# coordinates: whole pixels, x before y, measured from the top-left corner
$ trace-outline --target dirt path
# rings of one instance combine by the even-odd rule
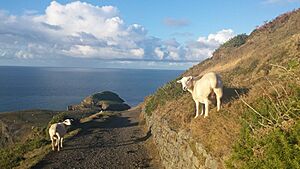
[[[90,169],[94,168],[101,169],[115,169],[154,168],[160,168],[157,164],[153,163],[152,159],[146,150],[144,144],[151,135],[150,133],[144,133],[138,124],[139,110],[130,110],[110,118],[105,121],[99,119],[95,119],[82,125],[82,130],[78,135],[64,143],[64,148],[59,152],[52,152],[45,157],[42,161],[37,164],[34,168],[38,169],[41,168],[64,168],[62,169],[73,168],[80,169],[86,168]]]

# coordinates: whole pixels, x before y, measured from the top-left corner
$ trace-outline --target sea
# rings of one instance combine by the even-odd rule
[[[153,93],[167,82],[174,79],[184,72],[181,70],[164,70],[124,69],[90,68],[68,68],[46,67],[26,67],[4,66],[0,66],[0,112],[7,112],[34,109],[66,110],[68,105],[77,104],[86,97],[97,92],[107,91],[112,91],[116,93],[122,98],[131,106],[135,106],[144,100],[145,97]]]

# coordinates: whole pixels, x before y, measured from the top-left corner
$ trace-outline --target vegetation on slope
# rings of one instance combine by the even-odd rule
[[[268,88],[262,88],[263,95],[255,99],[251,99],[253,103],[250,106],[246,101],[242,100],[248,107],[242,116],[242,125],[240,137],[234,146],[232,154],[226,165],[230,168],[300,168],[300,99],[300,85],[299,78],[295,75],[300,73],[300,66],[299,65],[289,70],[284,70],[286,74],[282,73],[278,74],[282,77],[277,77],[276,83],[269,81]]]
[[[249,36],[245,34],[241,34],[239,35],[238,35],[232,38],[220,46],[220,48],[236,47],[240,47],[241,45],[245,44],[246,41],[248,37]]]
[[[3,146],[0,150],[0,169],[8,169],[16,167],[23,168],[29,168],[40,160],[44,156],[50,151],[50,141],[49,137],[48,130],[51,124],[62,121],[67,118],[73,118],[76,122],[81,118],[88,116],[96,112],[91,111],[81,112],[74,112],[69,111],[57,113],[51,118],[51,116],[45,116],[45,113],[48,113],[50,111],[41,111],[34,114],[37,116],[43,116],[46,118],[41,120],[44,122],[39,122],[40,118],[37,119],[33,122],[29,123],[33,125],[31,128],[31,133],[27,135],[27,137],[22,138],[26,141],[19,141],[9,146]],[[13,117],[23,112],[17,112],[15,113],[10,113],[2,115],[4,117]],[[31,111],[26,111],[22,117],[26,119],[28,118],[32,118]],[[69,137],[76,134],[79,130],[74,130],[70,129],[73,131],[69,133],[68,136]],[[39,125],[34,125],[37,123]]]
[[[193,118],[195,111],[193,100],[188,92],[184,92],[178,95],[173,91],[181,90],[180,85],[173,82],[173,86],[170,88],[162,87],[155,93],[145,100],[145,107],[147,115],[155,117],[156,120],[162,119],[168,123],[172,130],[188,129],[192,133],[193,137],[203,144],[208,152],[220,160],[224,166],[227,158],[226,166],[230,168],[280,168],[299,167],[299,149],[300,145],[299,136],[299,129],[300,107],[299,103],[300,97],[299,93],[300,83],[299,75],[300,55],[300,9],[278,16],[275,20],[274,20],[254,30],[248,37],[241,35],[232,39],[217,50],[212,57],[189,69],[182,76],[192,75],[195,76],[201,75],[207,72],[214,71],[220,74],[225,84],[222,108],[218,113],[212,104],[210,108],[209,117],[205,119],[203,117]]]
[[[14,146],[12,147],[8,147],[0,149],[0,168],[4,169],[8,168],[12,168],[17,166],[19,165],[21,161],[25,159],[24,155],[29,152],[42,146],[46,145],[48,142],[43,134],[41,134],[45,132],[37,131],[36,132],[37,135],[33,138],[29,139],[23,143],[18,143]]]
[[[166,84],[162,87],[158,89],[154,95],[150,95],[147,100],[147,103],[145,107],[145,111],[148,116],[151,116],[151,114],[158,106],[162,106],[165,105],[166,102],[171,100],[176,99],[183,95],[184,92],[178,84],[176,84],[177,79],[172,81],[171,81]]]

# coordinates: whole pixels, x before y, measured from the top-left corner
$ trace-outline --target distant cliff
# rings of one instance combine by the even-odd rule
[[[115,93],[108,91],[102,91],[104,92],[96,93],[94,94],[85,98],[80,104],[76,105],[72,105],[68,106],[68,110],[76,110],[93,109],[97,109],[107,111],[120,111],[127,110],[131,107],[127,104],[123,102],[126,102],[122,99]]]
[[[192,75],[197,76],[212,71],[219,73],[225,85],[221,111],[217,112],[215,107],[211,106],[209,117],[205,119],[201,116],[194,120],[195,106],[190,93],[182,91],[179,84],[175,84],[175,80],[170,82],[145,99],[144,106],[144,118],[151,129],[163,163],[166,168],[282,168],[300,168],[300,151],[299,146],[300,140],[299,136],[300,130],[300,47],[300,9],[279,16],[273,20],[257,28],[249,35],[238,35],[227,42],[214,52],[213,56],[186,71],[182,76]]]

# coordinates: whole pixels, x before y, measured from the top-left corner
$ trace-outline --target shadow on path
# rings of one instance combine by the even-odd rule
[[[79,124],[77,128],[81,128],[81,130],[76,137],[83,137],[87,136],[91,134],[98,135],[94,137],[96,137],[101,140],[103,133],[109,133],[111,129],[124,128],[129,127],[138,126],[139,122],[132,122],[129,117],[125,117],[118,115],[113,115],[104,121],[100,121],[94,120],[84,123]],[[86,149],[97,148],[113,148],[135,144],[148,140],[152,135],[151,131],[151,127],[150,127],[145,136],[137,138],[134,136],[131,137],[131,139],[123,141],[107,142],[97,142],[94,144],[92,144],[84,146],[80,146],[80,144],[70,147],[70,146],[63,149],[64,150]],[[99,130],[94,130],[97,129]]]

